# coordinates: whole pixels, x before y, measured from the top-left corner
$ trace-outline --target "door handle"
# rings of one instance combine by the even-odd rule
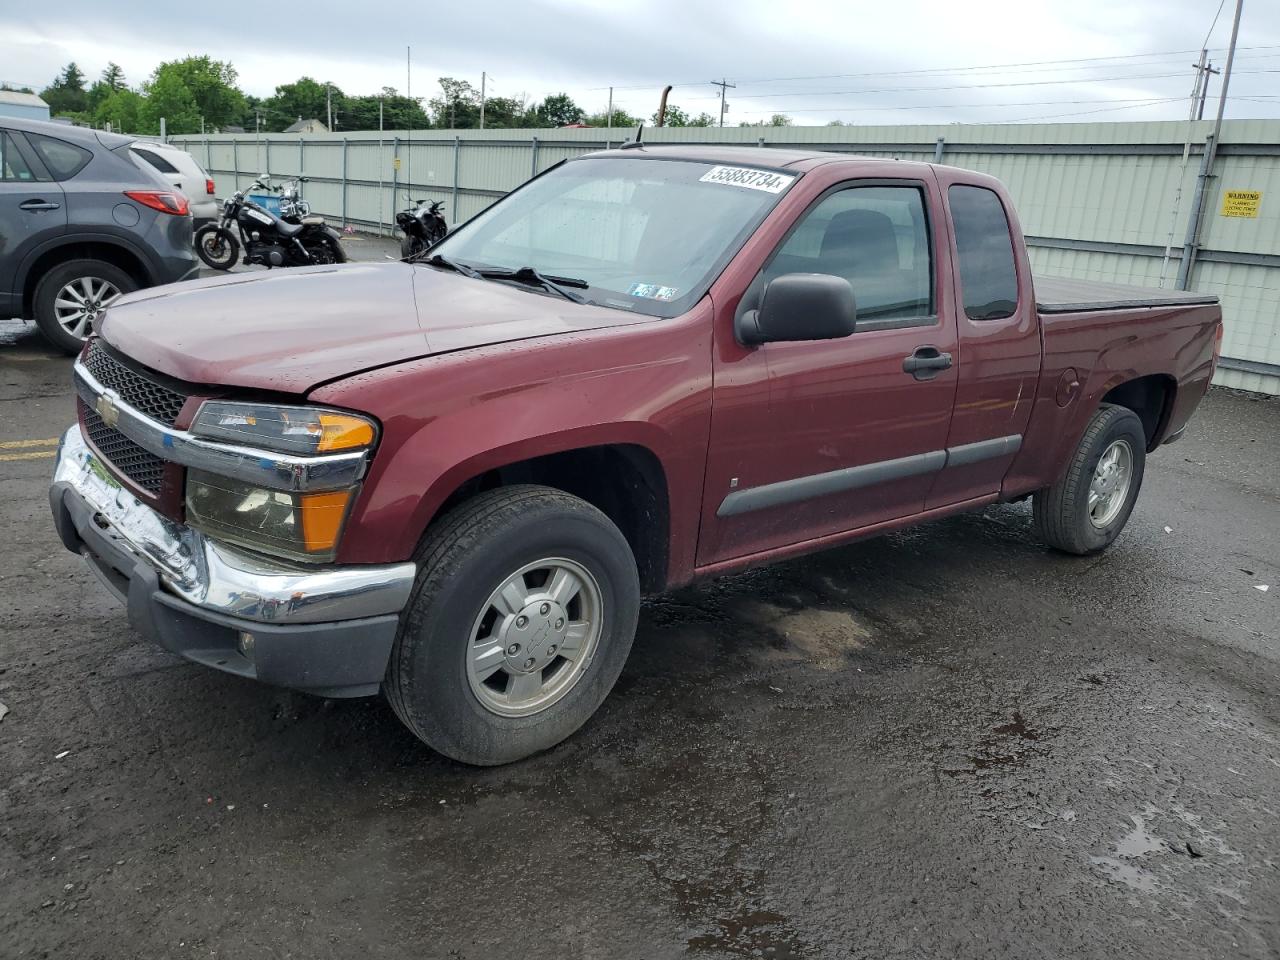
[[[19,204],[19,209],[27,211],[45,211],[60,209],[60,204],[40,199],[30,199]]]
[[[952,364],[952,354],[945,352],[941,352],[934,346],[921,346],[916,349],[911,356],[904,358],[902,366],[904,372],[911,373],[916,380],[921,381],[930,380],[936,377],[940,371],[950,368]]]

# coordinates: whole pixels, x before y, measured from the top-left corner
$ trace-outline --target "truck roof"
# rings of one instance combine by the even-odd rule
[[[883,157],[866,157],[838,152],[765,147],[732,147],[693,144],[677,145],[650,145],[640,144],[584,154],[584,157],[623,157],[678,160],[794,170],[800,173],[830,162],[878,164],[893,162],[902,163],[905,175],[920,175],[932,165],[916,161],[897,161]]]

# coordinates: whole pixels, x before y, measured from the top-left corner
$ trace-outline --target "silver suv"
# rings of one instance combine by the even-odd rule
[[[117,296],[139,288],[178,281],[197,275],[199,265],[192,248],[192,218],[188,199],[129,151],[134,138],[46,122],[0,117],[0,317],[33,318],[46,339],[67,353],[78,353],[98,314]]]

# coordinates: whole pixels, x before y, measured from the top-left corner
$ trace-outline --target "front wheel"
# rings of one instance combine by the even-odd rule
[[[431,529],[418,551],[419,575],[391,656],[384,691],[397,715],[418,737],[445,756],[474,765],[495,765],[518,760],[556,745],[577,730],[599,707],[621,673],[635,635],[640,595],[636,563],[625,537],[603,513],[584,501],[552,488],[524,484],[484,493],[458,506]]]
[[[197,253],[201,260],[211,268],[219,270],[228,270],[237,262],[239,255],[239,244],[236,238],[229,230],[216,224],[208,224],[196,231],[194,241]]]
[[[1128,408],[1108,405],[1101,408],[1093,415],[1063,477],[1055,485],[1035,493],[1033,500],[1033,518],[1036,531],[1047,544],[1065,552],[1082,555],[1099,552],[1111,544],[1124,528],[1136,501],[1144,475],[1146,439],[1142,421]]]
[[[401,259],[406,260],[420,253],[426,249],[426,243],[419,237],[410,235],[406,235],[401,238],[400,245]]]

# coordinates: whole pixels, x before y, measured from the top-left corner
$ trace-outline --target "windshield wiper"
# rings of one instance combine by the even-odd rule
[[[587,298],[566,288],[572,287],[587,290],[591,285],[582,279],[557,276],[546,276],[530,265],[516,270],[477,270],[478,275],[486,279],[509,280],[527,284],[532,282],[573,302],[582,304],[589,302]]]
[[[477,279],[483,278],[483,274],[467,264],[447,258],[437,253],[421,261],[429,265],[450,269],[470,278]]]

